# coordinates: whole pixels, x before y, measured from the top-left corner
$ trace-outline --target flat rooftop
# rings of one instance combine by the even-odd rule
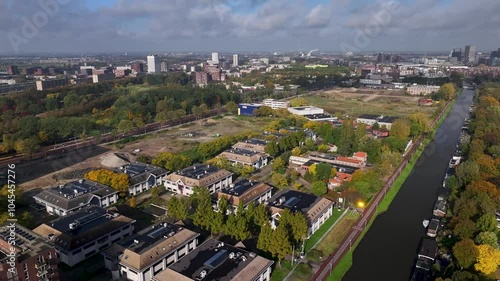
[[[364,114],[360,116],[357,118],[364,119],[369,119],[376,120],[381,117],[379,116],[381,115],[366,114]]]
[[[267,145],[268,142],[264,140],[260,139],[252,138],[253,139],[249,139],[242,142],[253,144],[256,145],[263,145],[263,146]]]
[[[203,271],[205,274],[203,280],[232,281],[230,280],[252,281],[266,269],[272,265],[273,261],[266,259],[255,254],[226,244],[214,239],[209,239],[177,262],[173,264],[166,270],[157,275],[154,280],[160,281],[175,280],[189,280],[184,277],[199,281]],[[179,278],[171,279],[176,276]]]
[[[150,165],[138,162],[134,162],[120,167],[119,170],[124,173],[125,173],[131,177],[139,176],[140,175],[146,173],[150,173],[154,174],[158,176],[164,174],[168,172],[166,169],[152,165]]]
[[[107,211],[101,207],[95,206],[90,206],[83,209],[52,221],[49,224],[55,229],[70,236],[74,236],[79,234],[84,233],[98,227],[112,220],[114,216],[109,216]],[[79,227],[75,229],[70,229],[69,223],[79,223]]]
[[[88,193],[93,193],[101,189],[107,190],[111,193],[117,192],[110,187],[104,185],[99,183],[83,179],[75,181],[55,187],[46,190],[61,197],[69,199],[78,197]]]
[[[171,237],[180,232],[183,228],[179,226],[172,224],[165,223],[161,223],[149,227],[141,231],[135,235],[119,242],[117,244],[123,247],[128,249],[134,253],[141,254],[147,251],[155,246],[155,245],[160,244],[165,237]]]
[[[188,178],[195,179],[201,179],[222,170],[217,167],[212,165],[198,164],[196,164],[185,168],[178,172],[178,175],[184,176]]]
[[[312,114],[310,115],[304,115],[304,117],[305,117],[312,120],[319,119],[338,119],[338,118],[328,114]]]
[[[231,153],[243,156],[252,156],[260,153],[258,152],[249,150],[238,148],[232,148],[227,150],[224,152]]]
[[[48,249],[53,248],[50,244],[46,243],[45,239],[40,236],[32,231],[22,226],[22,225],[17,224],[14,230],[15,234],[15,244],[14,248],[18,254],[18,262],[21,262],[26,259],[30,257],[37,256],[40,252]],[[9,225],[5,224],[0,226],[0,263],[7,262],[6,255],[10,253],[9,248],[12,246],[7,242],[10,236],[11,230],[7,226]]]
[[[310,160],[303,164],[303,165],[307,167],[312,165],[314,164],[323,163],[328,164],[337,169],[337,171],[349,174],[353,174],[359,168],[355,168],[355,167],[338,164],[328,163],[330,162],[324,162],[316,160]]]
[[[244,179],[233,183],[232,188],[224,189],[221,190],[221,193],[223,193],[235,196],[240,196],[244,194],[246,192],[260,184],[260,182],[248,180],[249,179]]]
[[[381,118],[377,121],[380,123],[391,123],[395,122],[398,118],[399,117],[385,116]]]
[[[318,202],[320,201],[321,197],[318,197],[312,194],[306,193],[301,192],[293,190],[281,190],[273,196],[268,200],[268,206],[277,207],[282,209],[285,208],[289,209],[292,211],[298,211],[298,210],[306,212],[311,208]],[[283,198],[284,202],[280,204],[280,198]]]

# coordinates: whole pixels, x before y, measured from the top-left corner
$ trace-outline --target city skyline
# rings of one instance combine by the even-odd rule
[[[179,1],[168,5],[158,0],[145,0],[140,4],[127,0],[107,0],[98,2],[87,0],[47,0],[45,6],[34,0],[29,4],[6,0],[1,0],[0,5],[0,38],[0,54],[108,52],[216,52],[281,51],[304,51],[312,49],[323,51],[342,51],[365,52],[383,50],[393,52],[448,52],[454,48],[462,48],[466,45],[476,45],[478,52],[496,50],[498,43],[495,39],[500,35],[500,19],[497,15],[500,10],[500,2],[492,0],[469,2],[464,0],[386,1],[372,1],[368,4],[359,0],[342,0],[336,1],[314,0],[310,1],[300,0],[289,1],[279,0],[201,0]],[[471,20],[479,17],[481,21]]]

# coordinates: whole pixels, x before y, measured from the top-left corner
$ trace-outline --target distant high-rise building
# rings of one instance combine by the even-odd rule
[[[204,72],[196,72],[195,76],[196,84],[200,85],[204,85],[209,84],[207,83],[211,80],[211,76],[208,73]]]
[[[16,65],[9,65],[11,66],[7,66],[7,73],[10,75],[18,75],[19,73],[18,69]]]
[[[500,48],[497,49],[499,50],[491,52],[490,57],[490,65],[495,66],[499,66],[500,64]]]
[[[454,48],[451,54],[452,59],[453,58],[456,58],[457,62],[461,62],[462,60],[462,49],[460,48]]]
[[[476,46],[474,45],[466,45],[465,48],[463,62],[466,64],[474,64],[476,61]]]
[[[144,67],[143,63],[135,63],[131,65],[131,69],[135,72],[137,73],[141,73],[144,72]]]
[[[158,55],[151,55],[147,56],[148,69],[148,73],[153,74],[162,72],[161,71],[161,66],[158,57]]]
[[[162,62],[161,65],[160,70],[161,68],[161,72],[168,72],[168,66],[166,62]]]
[[[213,52],[215,53],[212,53],[212,61],[214,64],[218,64],[219,62],[219,54],[217,52]]]
[[[235,67],[239,66],[239,56],[238,54],[234,54],[233,57],[233,62],[232,66]]]

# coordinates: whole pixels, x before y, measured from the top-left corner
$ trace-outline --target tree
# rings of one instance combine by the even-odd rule
[[[129,202],[128,202],[130,207],[134,207],[132,208],[136,207],[137,204],[135,196],[131,196],[133,197],[129,198]]]
[[[291,150],[293,151],[291,151],[293,156],[300,156],[302,152],[300,148],[298,147],[296,147]]]
[[[355,134],[355,146],[358,151],[362,140],[362,139],[366,137],[367,135],[366,125],[362,123],[358,123],[357,126]]]
[[[395,137],[400,140],[406,140],[410,134],[410,127],[407,121],[403,119],[400,118],[395,121],[394,122],[391,127],[390,131],[390,135]]]
[[[151,191],[151,196],[154,200],[154,198],[158,198],[160,194],[161,190],[161,186],[156,186],[152,188]]]
[[[468,219],[464,219],[457,223],[453,231],[454,234],[462,239],[472,238],[474,234],[476,231],[476,224],[470,220]]]
[[[292,246],[290,242],[290,238],[286,229],[286,224],[279,224],[277,228],[273,232],[269,246],[269,251],[274,257],[278,258],[280,265],[282,259],[291,254],[292,250]]]
[[[474,274],[467,271],[455,271],[452,275],[452,281],[479,281],[479,280],[478,276]]]
[[[27,156],[32,156],[35,152],[39,150],[40,147],[38,139],[34,137],[23,140],[20,140],[16,141],[14,145],[14,149],[19,153],[23,153],[29,155]]]
[[[477,230],[481,232],[492,231],[492,232],[497,231],[497,223],[495,215],[487,213],[483,215],[477,220],[476,224]]]
[[[500,264],[500,250],[496,249],[489,245],[480,245],[476,248],[478,248],[478,252],[477,263],[473,266],[476,270],[488,275],[495,272]]]
[[[230,102],[226,103],[225,107],[227,111],[233,114],[236,114],[238,111],[238,105],[234,102],[232,101],[228,101]]]
[[[440,91],[444,94],[444,98],[447,100],[451,100],[455,94],[456,93],[456,89],[454,84],[452,83],[445,83],[445,84],[441,86]]]
[[[298,107],[306,105],[308,105],[307,101],[302,97],[297,97],[299,98],[295,98],[291,100],[290,101],[290,105],[293,107]]]
[[[276,157],[278,158],[275,158],[272,164],[272,166],[273,172],[284,174],[286,169],[285,167],[285,163],[281,157]]]
[[[255,208],[253,217],[257,225],[263,227],[269,220],[269,214],[267,209],[264,204],[258,204]]]
[[[272,141],[265,146],[265,152],[271,156],[273,157],[279,154],[280,151],[277,143]]]
[[[180,199],[174,196],[167,202],[167,216],[175,219],[176,220],[184,220],[187,218],[189,210],[189,204],[188,200],[184,198]]]
[[[471,160],[468,160],[463,163],[457,167],[456,171],[456,175],[462,185],[466,185],[475,180],[479,180],[480,178],[480,174],[479,167],[476,162]]]
[[[318,147],[318,151],[324,153],[328,152],[330,148],[328,145],[324,144],[320,144]]]
[[[327,193],[327,186],[325,182],[321,181],[317,181],[313,183],[312,186],[311,192],[317,196],[321,196]]]
[[[411,128],[411,135],[413,136],[417,136],[423,133],[426,133],[430,131],[430,121],[425,114],[425,113],[421,112],[417,112],[409,115],[408,118],[411,124],[410,126]]]
[[[274,172],[272,175],[271,180],[274,186],[275,185],[277,187],[281,189],[285,188],[288,186],[288,182],[286,176],[282,174]]]
[[[330,164],[326,163],[317,163],[316,166],[314,177],[316,181],[322,181],[330,179],[332,171],[332,167]]]
[[[270,252],[270,246],[273,235],[273,231],[269,223],[266,223],[262,225],[261,230],[258,236],[257,247],[259,249],[263,251]]]
[[[472,240],[470,239],[465,239],[456,243],[453,247],[453,254],[457,261],[459,266],[463,269],[463,268],[467,268],[474,264],[475,263],[478,256],[478,250],[476,246]]]
[[[338,152],[342,155],[347,155],[353,152],[353,151],[355,136],[353,121],[352,119],[345,119],[341,127],[340,134],[340,138],[338,148]]]
[[[118,130],[120,131],[127,132],[125,133],[129,132],[135,127],[133,122],[130,120],[121,120],[117,127]]]
[[[482,232],[477,235],[474,241],[475,241],[476,244],[481,245],[489,245],[493,247],[494,248],[498,248],[497,234],[494,232],[490,232]]]

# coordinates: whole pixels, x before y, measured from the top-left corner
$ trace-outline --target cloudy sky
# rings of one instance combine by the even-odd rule
[[[233,51],[291,51],[317,49],[328,51],[447,51],[455,47],[463,47],[468,44],[476,44],[479,51],[490,51],[500,47],[500,0],[270,0],[0,0],[0,53],[14,53],[49,52],[53,53],[106,52]]]

